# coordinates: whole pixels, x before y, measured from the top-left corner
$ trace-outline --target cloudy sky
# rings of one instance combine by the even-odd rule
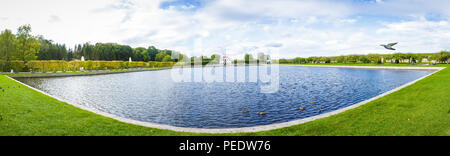
[[[276,51],[281,56],[286,58],[300,56],[331,56],[348,54],[393,53],[381,48],[380,44],[391,42],[400,42],[396,47],[399,52],[436,52],[442,50],[450,50],[450,8],[450,1],[446,0],[305,0],[38,0],[2,0],[0,7],[0,29],[10,29],[14,31],[19,26],[25,24],[31,24],[34,34],[39,34],[57,42],[66,44],[71,47],[76,44],[87,42],[95,43],[100,42],[110,42],[130,45],[134,47],[153,45],[161,49],[171,49],[192,55],[206,55],[225,52],[229,55],[238,55],[248,51],[257,51],[262,49],[270,51]]]

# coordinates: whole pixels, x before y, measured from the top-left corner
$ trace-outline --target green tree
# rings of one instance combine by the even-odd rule
[[[293,62],[293,63],[297,64],[301,64],[306,63],[306,59],[304,58],[298,57],[294,59]]]
[[[187,56],[183,54],[179,54],[178,59],[177,63],[178,62],[184,62],[188,61],[187,57],[188,58]]]
[[[171,54],[173,55],[170,55],[172,60],[170,61],[174,62],[178,62],[183,61],[183,60],[185,56],[179,52],[173,51]]]
[[[400,63],[400,62],[403,58],[403,54],[399,53],[395,53],[397,54],[393,54],[392,57],[395,61],[396,64]]]
[[[279,63],[281,64],[285,64],[292,63],[287,59],[279,59]]]
[[[14,35],[10,30],[6,29],[7,30],[2,31],[0,35],[0,59],[7,61],[9,61],[13,59],[17,51],[16,39]]]
[[[169,55],[165,55],[163,59],[162,58],[162,62],[171,62],[172,60],[171,56]]]
[[[250,54],[245,54],[245,64],[249,64],[250,62],[253,58],[254,57]]]
[[[154,46],[150,46],[147,50],[148,51],[147,55],[148,59],[149,57],[151,61],[156,61],[156,56],[158,53],[158,48],[157,50]]]
[[[40,47],[39,53],[37,55],[37,59],[40,60],[69,60],[68,57],[68,51],[65,45],[63,44],[54,44],[53,41],[44,39],[41,35],[39,38],[38,36],[38,41],[39,41],[41,46]]]
[[[143,61],[147,62],[152,60],[150,54],[148,50],[146,48],[146,50],[142,52]]]
[[[322,57],[318,60],[320,60],[320,62],[325,63],[330,63],[331,61],[332,60],[328,57]]]
[[[438,62],[443,63],[448,63],[446,64],[450,63],[448,61],[450,58],[450,53],[446,51],[442,51],[436,54],[435,55],[434,57]]]
[[[212,56],[211,54],[211,58],[210,63],[214,64],[218,64],[219,63],[221,59],[221,55],[217,54],[213,54]]]
[[[134,56],[133,60],[138,61],[150,61],[148,57],[148,56],[147,57],[148,60],[143,59],[145,58],[144,55],[147,55],[148,55],[147,49],[142,47],[139,47],[134,49],[133,48]]]
[[[18,28],[17,37],[17,43],[18,49],[17,53],[19,58],[20,59],[26,63],[27,62],[31,60],[35,60],[37,58],[36,54],[39,52],[40,48],[40,43],[37,39],[37,38],[31,35],[31,26],[29,25],[25,25]]]
[[[161,62],[167,54],[165,53],[167,52],[162,51],[160,52],[156,55],[155,61],[160,61]]]
[[[336,62],[339,63],[345,63],[346,61],[346,57],[344,56],[339,56],[336,58]]]

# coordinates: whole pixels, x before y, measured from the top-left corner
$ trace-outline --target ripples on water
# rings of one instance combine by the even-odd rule
[[[172,82],[170,70],[153,71],[91,76],[47,78],[18,78],[18,80],[53,95],[69,101],[119,116],[136,120],[175,126],[201,128],[230,128],[256,126],[290,121],[318,115],[318,110],[322,109],[324,113],[352,105],[371,98],[433,72],[432,71],[382,70],[333,68],[321,68],[286,66],[280,66],[280,91],[275,93],[267,94],[260,92],[259,83],[246,82],[234,83],[219,82],[213,83],[196,82],[184,83]],[[255,67],[241,67],[230,67],[248,70]],[[306,111],[300,111],[298,107],[306,107]],[[258,112],[267,112],[264,116],[256,114]],[[249,110],[249,113],[243,113],[242,110]],[[316,104],[310,103],[317,100]]]

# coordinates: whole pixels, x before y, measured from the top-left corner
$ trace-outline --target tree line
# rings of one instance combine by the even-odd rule
[[[60,55],[44,55],[50,57],[42,57],[37,60],[68,60],[81,59],[82,56],[87,60],[120,61],[128,61],[130,57],[134,61],[142,61],[149,62],[147,61],[170,62],[177,62],[181,59],[178,57],[171,57],[176,55],[182,57],[183,55],[176,52],[172,50],[162,50],[158,49],[153,46],[149,46],[148,48],[141,47],[133,48],[128,45],[124,45],[113,43],[98,43],[94,44],[88,43],[78,44],[73,49],[66,49],[64,45],[59,45],[60,49],[55,53]],[[49,51],[44,51],[43,54],[52,53]]]
[[[109,61],[128,61],[130,57],[134,61],[140,61],[147,62],[151,61],[162,62],[177,62],[181,61],[186,62],[191,61],[191,65],[199,62],[203,65],[210,64],[217,64],[221,61],[222,56],[218,54],[214,54],[210,56],[193,56],[189,59],[187,56],[175,51],[166,49],[162,50],[153,46],[132,48],[128,45],[124,45],[113,43],[100,43],[92,44],[90,43],[78,44],[73,48],[69,48],[63,44],[55,43],[51,40],[46,39],[42,36],[35,36],[31,35],[31,25],[19,26],[15,35],[12,31],[7,29],[1,32],[0,37],[0,66],[4,70],[14,65],[21,61],[25,64],[30,61],[35,60],[67,60],[65,61],[80,60],[83,56],[86,60]],[[424,53],[420,54],[410,53],[382,54],[351,55],[328,57],[311,57],[305,58],[299,57],[292,59],[280,59],[278,63],[293,63],[297,64],[308,63],[384,63],[388,62],[397,63],[420,63],[425,59],[430,61],[433,60],[437,63],[449,63],[450,53],[446,51],[442,51],[438,53]],[[234,59],[232,63],[237,64],[244,63],[242,64],[259,63],[268,63],[265,61],[270,60],[270,56],[260,53],[255,58],[250,54],[246,54],[243,60]]]
[[[450,59],[450,52],[446,51],[442,51],[437,53],[406,53],[384,54],[379,54],[357,55],[350,55],[327,57],[309,57],[305,58],[299,57],[292,59],[280,59],[278,63],[287,64],[306,64],[310,63],[314,64],[321,63],[376,63],[380,64],[389,62],[390,63],[422,63],[423,59],[427,62],[442,63],[449,63]]]
[[[20,60],[26,62],[31,60],[35,60],[37,58],[36,54],[39,53],[41,45],[37,37],[31,35],[31,28],[29,25],[25,25],[18,28],[17,34],[13,34],[10,30],[7,29],[1,32],[0,37],[0,59],[8,62],[14,60]]]
[[[38,61],[63,60],[69,62],[79,60],[83,57],[87,60],[96,61],[128,61],[130,57],[133,61],[142,62],[181,62],[179,61],[187,62],[191,61],[191,65],[198,63],[203,65],[210,64],[218,64],[221,62],[222,56],[218,54],[214,54],[209,57],[207,56],[193,56],[189,58],[185,55],[175,51],[166,49],[162,50],[153,46],[132,48],[131,46],[112,43],[99,43],[93,44],[89,43],[77,44],[73,48],[69,48],[64,44],[55,43],[54,41],[47,39],[40,35],[36,36],[31,35],[31,25],[25,25],[18,28],[17,33],[13,35],[12,31],[7,29],[1,32],[0,37],[0,66],[2,71],[8,71],[11,69],[16,69],[13,71],[28,71],[29,66],[36,63],[34,62],[29,65],[28,62],[37,60]],[[250,54],[246,54],[243,62],[247,64],[254,62],[259,62],[259,60],[254,58]],[[45,67],[47,62],[41,62],[40,64]],[[259,57],[268,55],[258,54]],[[237,65],[238,60],[232,61]]]
[[[123,45],[112,43],[100,43],[92,44],[90,43],[78,44],[73,48],[69,48],[64,44],[55,43],[51,40],[46,39],[42,36],[35,36],[31,35],[31,25],[25,25],[18,28],[17,33],[13,35],[12,31],[7,29],[1,32],[0,37],[0,59],[8,62],[18,60],[26,62],[33,60],[64,60],[68,61],[80,59],[83,55],[86,60],[98,60],[111,61],[115,60],[120,61],[128,61],[131,56],[133,61],[141,61],[176,62],[182,59],[184,55],[172,50],[161,50],[154,47],[155,46],[133,48],[127,45]]]

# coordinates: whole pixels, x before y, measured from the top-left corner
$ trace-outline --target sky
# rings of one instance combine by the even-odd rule
[[[38,0],[2,0],[0,7],[0,30],[9,29],[15,31],[21,25],[30,24],[34,35],[41,35],[58,43],[63,43],[72,48],[75,44],[89,42],[93,43],[102,42],[108,42],[129,45],[133,47],[143,47],[154,46],[160,49],[172,49],[191,56],[208,55],[216,53],[232,56],[239,56],[245,53],[267,52],[275,57],[284,58],[319,56],[333,56],[353,54],[386,53],[392,53],[379,45],[394,42],[400,42],[394,48],[399,52],[427,53],[450,49],[450,8],[450,1],[446,0]]]

